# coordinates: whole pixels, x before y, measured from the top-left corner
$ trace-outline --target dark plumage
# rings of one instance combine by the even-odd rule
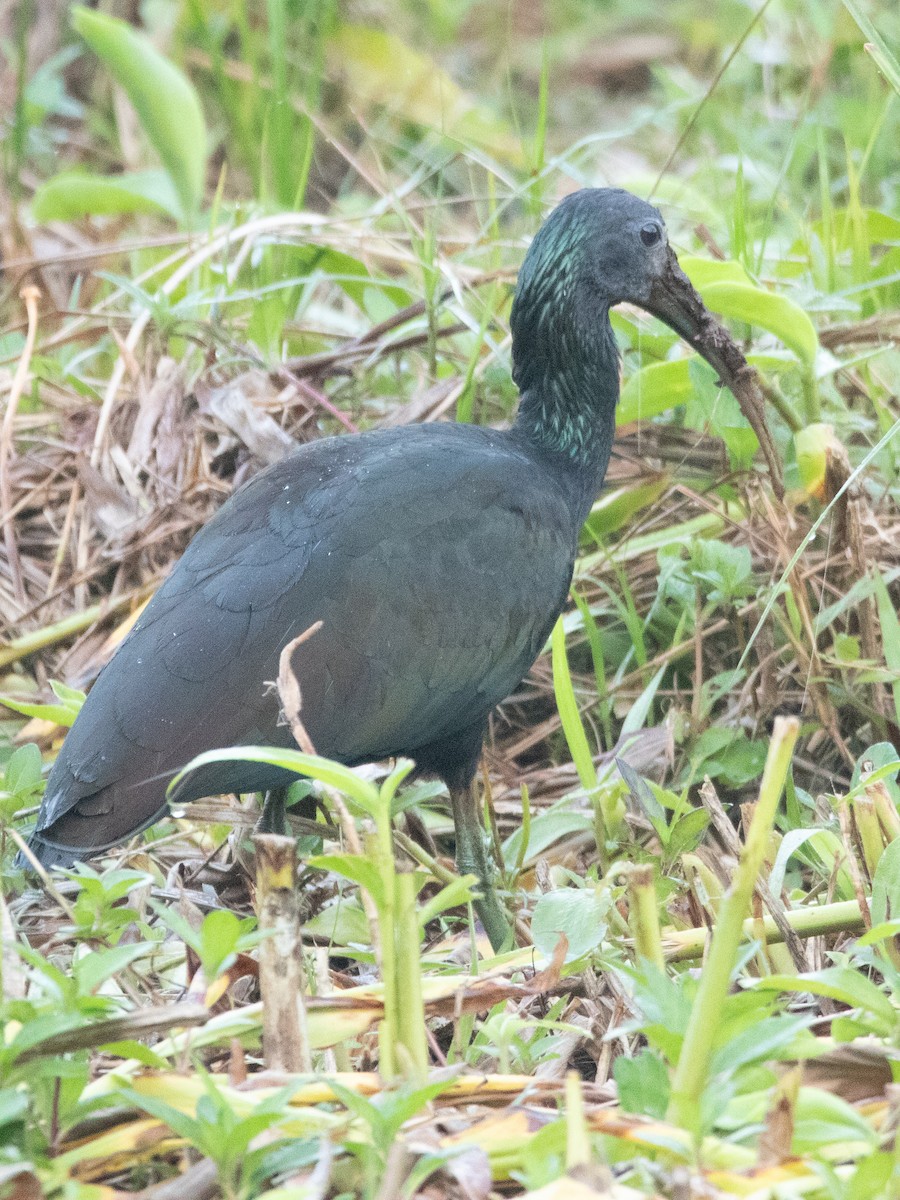
[[[566,599],[581,526],[602,483],[612,444],[618,388],[617,352],[608,318],[609,306],[625,299],[655,312],[696,343],[707,315],[668,248],[659,212],[626,192],[585,189],[561,203],[537,235],[522,267],[512,314],[514,378],[522,394],[517,423],[507,432],[447,423],[415,426],[317,441],[249,481],[196,537],[94,686],[56,761],[30,845],[45,865],[86,858],[156,821],[166,810],[165,787],[176,771],[201,751],[238,744],[294,745],[272,689],[282,647],[319,619],[322,629],[294,652],[292,665],[302,688],[304,724],[318,753],[352,764],[403,754],[446,780],[453,800],[460,867],[480,874],[486,893],[480,910],[495,943],[506,927],[493,892],[472,783],[488,713],[515,688],[540,651]],[[200,769],[179,783],[175,799],[279,788],[290,779],[270,767],[229,762]]]

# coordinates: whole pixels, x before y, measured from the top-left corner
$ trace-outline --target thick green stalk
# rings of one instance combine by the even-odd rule
[[[394,933],[396,946],[398,1025],[400,1045],[404,1052],[406,1071],[416,1086],[423,1086],[427,1079],[429,1061],[421,980],[420,947],[420,932],[416,900],[416,884],[413,869],[397,872],[395,880],[397,908],[397,922]]]
[[[776,718],[761,784],[758,804],[731,885],[724,899],[672,1083],[672,1091],[667,1118],[699,1137],[701,1130],[701,1100],[708,1078],[709,1066],[731,982],[731,976],[738,949],[744,935],[744,925],[758,875],[763,865],[774,820],[800,727],[797,718]]]
[[[396,869],[393,851],[390,800],[382,790],[376,812],[375,857],[378,867],[382,890],[382,902],[378,907],[380,934],[378,951],[384,992],[384,1016],[379,1029],[379,1072],[386,1083],[391,1081],[397,1074],[396,1048],[399,1042],[398,983],[395,934],[397,913],[396,902]]]
[[[638,864],[628,870],[626,883],[629,906],[629,923],[634,939],[635,957],[651,962],[660,969],[664,971],[664,958],[660,932],[656,891],[654,883],[654,872],[652,864]]]
[[[864,922],[856,899],[788,911],[785,918],[801,939],[840,932],[862,933],[864,929]],[[662,934],[664,956],[668,963],[701,958],[708,941],[708,930],[704,928],[683,930],[665,929]],[[743,936],[748,939],[760,932],[765,935],[767,944],[777,944],[783,941],[773,917],[765,916],[761,923],[754,918],[747,918],[743,923]]]

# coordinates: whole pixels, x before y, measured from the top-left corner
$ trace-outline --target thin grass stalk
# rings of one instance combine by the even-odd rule
[[[699,1137],[701,1122],[701,1100],[707,1081],[711,1056],[731,982],[731,976],[738,948],[744,936],[745,915],[748,911],[758,875],[765,860],[778,803],[784,786],[800,727],[797,718],[776,718],[760,789],[759,802],[730,889],[726,893],[673,1079],[668,1118]]]

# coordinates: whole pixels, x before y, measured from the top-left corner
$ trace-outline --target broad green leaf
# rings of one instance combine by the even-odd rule
[[[730,319],[740,320],[765,329],[774,334],[799,357],[808,369],[812,370],[818,347],[818,339],[814,325],[805,311],[787,297],[746,284],[734,282],[716,282],[698,289],[705,303],[714,311]]]
[[[132,1039],[126,1039],[115,1042],[107,1043],[98,1048],[105,1054],[112,1055],[124,1059],[135,1059],[146,1067],[156,1070],[165,1070],[169,1066],[168,1062],[142,1043]]]
[[[724,261],[688,255],[679,257],[679,264],[698,292],[714,283],[731,282],[755,286],[754,282],[740,263],[733,260]]]
[[[785,1014],[771,1017],[761,1017],[748,1028],[744,1028],[716,1049],[710,1067],[710,1074],[713,1078],[721,1073],[735,1070],[750,1063],[776,1058],[808,1028],[814,1018],[807,1016],[793,1016]]]
[[[487,111],[426,53],[412,47],[395,35],[375,27],[344,24],[338,30],[330,45],[336,61],[344,72],[351,94],[369,104],[386,105],[403,119],[451,137],[474,143],[509,161],[520,163],[523,157],[521,147],[506,125]]]
[[[879,987],[860,972],[848,967],[829,967],[817,972],[801,974],[797,976],[771,976],[760,980],[756,987],[796,993],[807,992],[839,1001],[852,1008],[862,1009],[876,1019],[876,1032],[885,1035],[893,1034],[896,1022],[896,1014],[888,997]]]
[[[60,703],[56,704],[51,703],[47,704],[19,701],[9,697],[0,696],[0,705],[27,717],[51,721],[65,727],[71,727],[75,720],[85,699],[84,693],[67,687],[55,681],[51,681],[51,687]]]
[[[562,934],[568,939],[566,961],[571,962],[598,948],[606,934],[608,913],[611,903],[611,894],[593,889],[562,888],[542,896],[535,907],[531,927],[532,936],[537,949],[548,956],[552,956]]]
[[[353,898],[346,896],[335,903],[322,910],[302,926],[303,933],[309,937],[314,937],[341,946],[357,945],[369,946],[371,942],[371,934],[368,919],[360,904]]]
[[[38,189],[32,202],[32,215],[39,222],[75,220],[83,217],[162,211],[179,218],[183,208],[170,176],[161,169],[110,176],[100,176],[81,171],[65,172],[50,179]]]
[[[593,819],[586,813],[566,812],[553,809],[532,819],[529,835],[526,863],[532,861],[557,841],[573,833],[589,832],[593,827]],[[518,862],[523,831],[520,825],[503,843],[503,860],[510,868]]]
[[[861,948],[879,943],[887,939],[900,935],[900,918],[894,918],[874,925],[856,940],[856,947]]]
[[[621,1107],[627,1112],[641,1114],[661,1120],[665,1116],[670,1094],[668,1070],[660,1055],[646,1047],[633,1057],[619,1055],[614,1059],[613,1070]]]
[[[807,1153],[819,1148],[827,1148],[832,1151],[840,1144],[847,1144],[848,1158],[852,1153],[853,1148],[861,1143],[871,1151],[877,1149],[878,1135],[873,1127],[848,1103],[839,1097],[823,1090],[805,1087],[800,1089],[794,1116],[792,1147],[794,1154]]]
[[[3,779],[4,790],[17,797],[27,798],[40,787],[42,772],[42,757],[39,747],[33,743],[28,743],[19,747],[12,755],[7,765]]]
[[[794,436],[795,449],[799,473],[802,485],[809,495],[821,500],[825,498],[824,488],[828,464],[829,451],[837,442],[833,426],[826,423],[814,423],[798,431]]]
[[[710,819],[709,814],[705,809],[698,808],[690,811],[678,819],[671,831],[665,848],[667,861],[674,861],[682,854],[694,850],[700,843],[709,824]]]
[[[634,515],[655,502],[663,493],[669,485],[670,479],[666,473],[634,485],[613,488],[603,494],[592,508],[585,525],[585,529],[598,540],[621,529]]]
[[[92,992],[103,983],[136,960],[148,954],[157,947],[148,943],[135,943],[115,946],[113,948],[95,951],[76,961],[73,966],[73,974],[79,984],[80,990],[86,993]]]
[[[146,134],[171,178],[185,217],[190,218],[199,208],[203,196],[206,161],[206,129],[202,109],[196,91],[183,73],[155,49],[151,42],[125,22],[97,11],[78,6],[73,9],[73,25],[128,95]]]
[[[210,982],[234,961],[242,931],[241,923],[233,912],[219,909],[207,914],[202,923],[200,930],[200,957],[207,978]]]
[[[686,403],[693,391],[689,368],[689,357],[675,360],[650,364],[628,377],[622,390],[616,416],[617,425],[621,426],[642,419],[646,420],[659,415],[669,409]]]
[[[359,855],[345,854],[341,855],[320,855],[311,857],[307,864],[310,868],[326,871],[332,871],[366,889],[378,906],[383,904],[385,894],[381,876],[375,862]]]
[[[865,236],[870,245],[900,240],[900,219],[875,209],[869,208],[856,209],[852,212],[846,208],[835,209],[832,215],[832,226],[836,251],[843,252],[852,248],[856,227],[861,219]],[[825,225],[823,221],[815,221],[810,228],[820,238],[825,237]]]

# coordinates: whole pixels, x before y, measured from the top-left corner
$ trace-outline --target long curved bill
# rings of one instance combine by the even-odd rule
[[[706,307],[701,298],[679,265],[674,251],[669,247],[665,271],[654,281],[646,310],[669,325],[717,371],[721,380],[733,393],[759,441],[777,497],[781,499],[784,493],[782,466],[765,418],[765,400],[757,374],[731,336]]]

